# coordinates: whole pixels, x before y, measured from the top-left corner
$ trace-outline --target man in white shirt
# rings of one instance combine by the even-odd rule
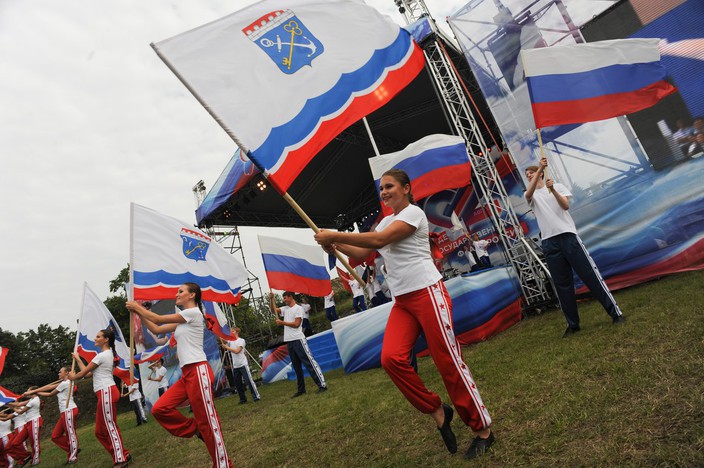
[[[331,291],[328,295],[324,297],[324,304],[326,316],[330,322],[337,320],[338,318],[335,307],[334,291]]]
[[[167,377],[167,368],[163,366],[164,361],[161,357],[155,364],[151,366],[151,372],[147,380],[158,382],[158,392],[159,396],[163,395],[167,390],[169,385]]]
[[[367,309],[365,299],[363,288],[358,281],[353,278],[347,281],[352,291],[353,299],[353,306],[356,312],[360,312]]]
[[[137,426],[147,422],[146,412],[142,403],[142,394],[139,389],[139,381],[135,380],[133,384],[126,386],[123,381],[122,393],[122,397],[128,396],[136,416]]]
[[[473,237],[473,246],[479,260],[484,268],[491,268],[492,266],[488,252],[488,247],[490,242],[485,240],[481,240],[476,232]]]
[[[232,334],[235,339],[231,341],[221,343],[222,348],[229,352],[232,368],[232,374],[234,379],[236,390],[240,399],[239,403],[243,404],[247,403],[247,399],[243,383],[246,383],[250,390],[254,402],[260,401],[260,395],[251,373],[245,350],[246,342],[238,333],[242,330],[238,327],[234,327]]]
[[[274,304],[274,294],[270,292],[270,309],[277,316],[282,315],[284,320],[276,318],[276,324],[284,327],[284,341],[287,345],[289,356],[297,378],[297,391],[292,397],[298,397],[306,393],[304,376],[302,366],[305,366],[314,381],[319,388],[318,393],[325,392],[327,388],[322,371],[313,356],[308,346],[306,338],[301,328],[303,313],[301,306],[296,303],[293,292],[287,291],[282,294],[286,305],[279,308]]]
[[[302,328],[305,336],[308,337],[314,334],[310,320],[310,314],[311,306],[307,297],[303,296],[301,299],[301,304],[298,304],[302,307],[303,311]]]
[[[574,285],[573,270],[579,276],[595,298],[600,302],[615,324],[620,324],[624,322],[623,316],[594,262],[577,234],[575,224],[569,213],[569,199],[572,195],[566,187],[549,179],[543,182],[544,171],[547,166],[547,160],[544,156],[540,161],[540,166],[528,166],[525,171],[529,183],[525,197],[535,214],[541,233],[543,250],[548,268],[551,274],[561,308],[568,324],[563,338],[570,337],[580,330],[580,326]]]

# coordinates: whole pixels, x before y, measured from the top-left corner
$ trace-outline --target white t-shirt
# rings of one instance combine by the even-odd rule
[[[56,396],[57,398],[59,411],[62,412],[67,410],[71,410],[77,407],[73,399],[73,395],[70,396],[68,407],[66,405],[67,399],[69,396],[69,387],[73,388],[70,381],[64,380],[55,388],[58,392]]]
[[[162,367],[155,369],[155,373],[157,377],[161,376],[162,378],[158,383],[158,388],[168,388],[169,384],[169,382],[167,377],[167,373],[168,371],[166,367],[162,365]]]
[[[237,340],[227,342],[229,347],[235,349],[242,346],[242,350],[238,353],[230,352],[232,363],[233,368],[238,368],[248,366],[248,363],[244,349],[246,345],[246,343],[244,339],[239,336]]]
[[[382,231],[392,223],[397,220],[401,221],[416,228],[413,234],[399,241],[386,245],[378,250],[384,259],[388,286],[393,295],[397,296],[425,288],[440,281],[442,277],[435,266],[431,257],[429,239],[427,218],[422,210],[418,206],[409,205],[397,215],[390,215],[382,219],[376,229],[377,233]]]
[[[473,241],[473,245],[475,249],[477,256],[481,258],[481,257],[488,256],[488,252],[487,250],[489,243],[488,241],[484,240]]]
[[[130,393],[129,396],[129,401],[134,401],[139,400],[142,398],[142,394],[139,390],[139,384],[140,383],[136,382],[131,385],[128,386],[128,390],[132,391],[134,388],[134,392]]]
[[[577,233],[575,224],[568,210],[562,209],[553,195],[548,190],[546,186],[535,190],[532,199],[529,203],[535,214],[541,233],[542,239],[547,239],[565,233]],[[559,183],[555,183],[552,188],[565,197],[572,197],[571,192],[563,185]]]
[[[25,413],[21,414],[15,413],[15,417],[13,418],[14,424],[14,430],[18,430],[20,428],[27,422],[26,415]]]
[[[12,420],[8,420],[6,421],[0,421],[0,438],[4,437],[11,433],[12,431]]]
[[[91,362],[95,363],[99,366],[92,371],[93,375],[93,388],[95,392],[115,385],[113,374],[113,368],[114,358],[112,350],[108,349],[97,354]]]
[[[303,318],[303,309],[299,304],[295,304],[293,307],[283,306],[281,308],[281,313],[285,322],[294,322],[296,318]],[[298,328],[294,328],[289,326],[284,326],[284,342],[294,341],[306,338],[302,330],[302,321]]]
[[[39,397],[35,396],[28,401],[25,406],[29,409],[25,413],[26,421],[29,422],[33,420],[41,418],[40,409],[41,402]]]
[[[309,313],[311,308],[310,304],[299,304],[303,310],[303,318],[305,319],[309,319]]]
[[[207,360],[203,347],[203,339],[205,324],[205,320],[202,313],[199,308],[193,307],[179,312],[187,322],[178,324],[174,333],[177,343],[177,354],[181,368],[188,364],[203,362]]]
[[[326,309],[335,306],[334,293],[335,292],[331,292],[330,294],[324,297],[324,306]]]
[[[348,281],[348,282],[352,291],[353,297],[357,297],[362,296],[364,295],[363,290],[359,283],[359,282],[354,279],[352,279]]]

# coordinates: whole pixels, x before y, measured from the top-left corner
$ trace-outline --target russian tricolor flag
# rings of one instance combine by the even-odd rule
[[[411,181],[412,193],[415,199],[419,200],[444,190],[462,187],[470,184],[471,168],[464,138],[458,136],[436,134],[425,137],[409,145],[404,149],[398,152],[383,155],[369,159],[372,175],[379,190],[381,176],[389,169],[401,169],[407,173]],[[382,204],[383,214],[388,214],[389,210]]]
[[[140,364],[148,362],[153,362],[163,357],[169,347],[177,345],[171,334],[169,341],[167,343],[150,348],[138,353],[134,354],[134,358],[135,364]]]
[[[329,273],[326,264],[326,256],[319,246],[306,245],[282,239],[262,236],[258,236],[260,248],[269,286],[273,289],[293,291],[319,297],[327,296],[332,290]]]
[[[597,121],[631,113],[650,107],[666,96],[675,92],[676,88],[665,80],[667,73],[660,61],[659,39],[622,39],[582,44],[525,50],[521,52],[536,128]]]
[[[208,324],[208,329],[217,336],[228,341],[233,341],[235,338],[232,333],[226,318],[219,306],[215,302],[204,301],[203,304],[206,320]]]
[[[4,368],[6,357],[9,351],[7,347],[0,347],[0,373],[1,375]]]
[[[14,401],[20,397],[19,395],[1,386],[0,387],[0,406],[1,406]]]

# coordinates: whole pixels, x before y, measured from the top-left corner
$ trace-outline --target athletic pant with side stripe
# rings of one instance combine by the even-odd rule
[[[0,466],[14,466],[14,458],[10,455],[9,450],[12,444],[13,433],[10,433],[0,438]]]
[[[112,386],[96,391],[98,401],[95,424],[95,436],[112,457],[114,464],[125,462],[129,453],[124,447],[120,430],[117,424],[117,402],[120,397],[120,393],[116,386]]]
[[[451,299],[443,283],[440,281],[432,286],[395,297],[396,301],[390,313],[383,340],[381,359],[382,366],[395,384],[412,405],[424,414],[429,414],[439,408],[442,402],[437,394],[428,390],[410,365],[410,354],[422,330],[427,341],[429,351],[442,378],[451,400],[463,422],[476,432],[491,426],[491,419],[467,366],[463,361],[460,346],[455,337],[453,328]]]
[[[13,447],[11,453],[12,457],[20,463],[23,459],[20,454],[28,454],[23,457],[25,458],[29,453],[25,448],[24,444],[28,440],[32,453],[31,465],[37,465],[40,461],[40,438],[41,428],[43,424],[43,419],[40,417],[25,423],[16,434],[12,443]]]
[[[193,437],[197,430],[202,437],[213,461],[213,467],[220,468],[227,468],[233,466],[227,454],[219,418],[215,408],[212,389],[213,375],[210,365],[206,362],[200,362],[182,366],[182,377],[168,389],[157,401],[152,409],[152,415],[164,428],[174,436],[188,438]],[[190,404],[194,418],[187,418],[176,408],[187,400]]]
[[[287,346],[290,359],[297,378],[297,392],[302,393],[306,391],[305,386],[305,382],[302,365],[306,367],[311,377],[319,388],[324,388],[326,385],[322,371],[310,350],[306,338],[287,342]]]
[[[622,315],[620,310],[603,279],[597,267],[579,237],[572,233],[565,233],[542,240],[542,247],[548,268],[551,274],[561,308],[570,328],[579,328],[580,321],[578,313],[574,283],[573,270],[582,280],[589,289],[594,298],[598,300],[612,319]]]
[[[31,455],[27,448],[26,439],[27,441],[27,434],[25,429],[28,424],[26,422],[23,426],[15,428],[10,439],[10,444],[7,451],[11,457],[15,460],[16,463],[22,463],[25,459]]]
[[[74,408],[69,410],[63,410],[53,430],[51,438],[52,442],[67,453],[68,457],[68,461],[74,461],[77,459],[78,447],[78,441],[75,426],[75,421],[78,414],[78,408]]]
[[[252,398],[256,401],[260,399],[260,395],[257,388],[256,384],[253,379],[249,366],[246,365],[241,367],[233,368],[232,372],[235,383],[235,385],[240,401],[247,401],[244,385],[246,384],[249,388],[252,394]]]

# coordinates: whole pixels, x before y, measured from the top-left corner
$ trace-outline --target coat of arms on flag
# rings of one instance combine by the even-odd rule
[[[290,9],[273,11],[261,17],[242,30],[245,35],[265,52],[284,73],[293,74],[304,66],[311,64],[313,59],[324,52],[324,47],[295,15]]]
[[[201,233],[184,228],[182,228],[180,235],[183,241],[183,254],[188,258],[196,261],[196,262],[200,260],[205,261],[207,252],[211,239]]]

